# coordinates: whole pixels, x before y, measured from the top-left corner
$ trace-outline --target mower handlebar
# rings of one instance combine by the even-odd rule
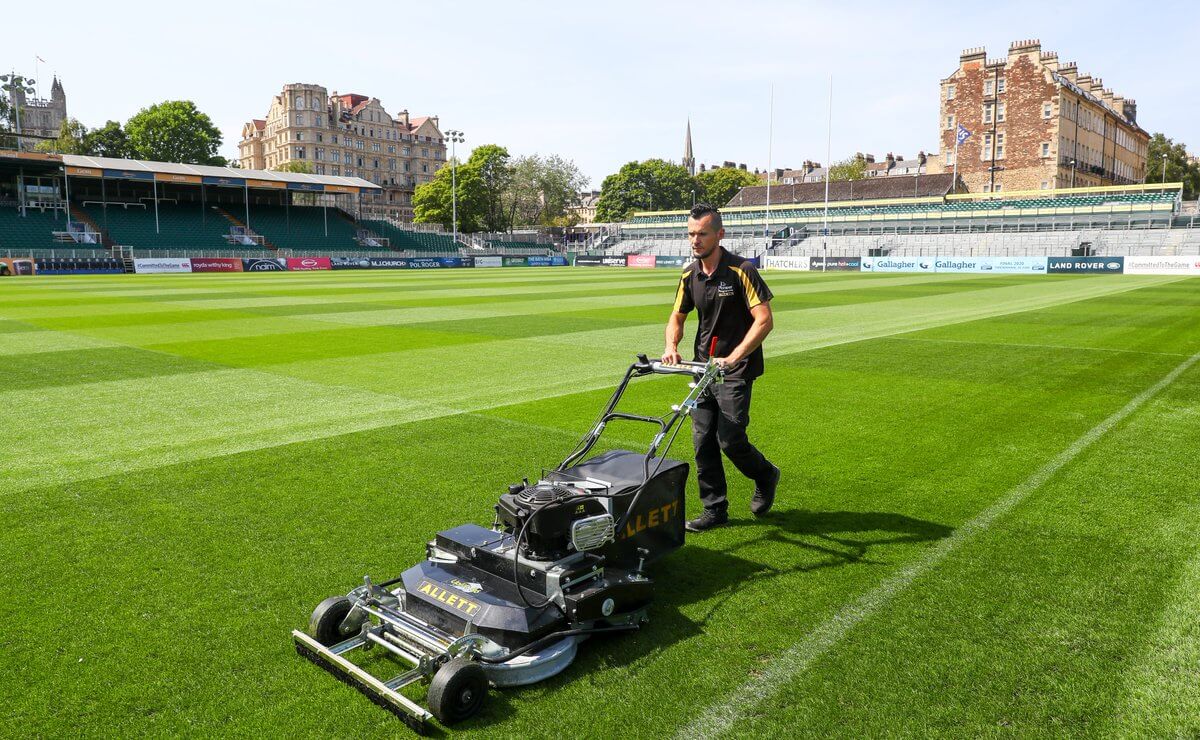
[[[677,363],[665,363],[659,358],[648,358],[644,355],[639,355],[636,365],[641,374],[665,374],[688,375],[696,377],[703,376],[709,365],[705,362],[681,361]]]

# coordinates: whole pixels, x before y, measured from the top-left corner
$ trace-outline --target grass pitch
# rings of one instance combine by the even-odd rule
[[[569,670],[543,684],[493,693],[484,713],[454,729],[489,737],[639,736],[1194,736],[1200,733],[1200,369],[1200,279],[1125,277],[771,274],[777,327],[767,342],[767,373],[756,386],[751,437],[785,471],[774,516],[757,521],[747,512],[751,484],[730,473],[733,526],[698,536],[653,569],[659,586],[649,625],[637,634],[588,641]],[[657,354],[675,277],[673,271],[498,269],[418,272],[41,278],[0,282],[0,558],[0,699],[6,732],[25,735],[405,735],[404,725],[293,653],[289,634],[322,598],[354,587],[366,573],[382,581],[417,561],[435,531],[469,521],[490,525],[492,504],[505,485],[559,461],[590,422],[636,351]],[[635,384],[630,409],[658,413],[684,395],[678,378],[653,378]],[[613,445],[644,446],[636,427],[614,427]],[[691,445],[682,434],[674,454],[688,460]]]

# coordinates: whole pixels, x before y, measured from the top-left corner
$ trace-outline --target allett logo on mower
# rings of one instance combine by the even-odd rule
[[[558,674],[574,660],[578,643],[595,633],[636,630],[646,621],[654,584],[643,572],[644,565],[672,552],[684,544],[684,491],[689,464],[665,457],[683,422],[714,383],[723,382],[723,369],[715,362],[668,365],[641,355],[627,370],[597,421],[564,461],[534,484],[515,484],[499,497],[492,529],[468,523],[439,533],[427,545],[427,558],[391,580],[376,585],[369,578],[347,595],[327,598],[312,612],[308,632],[292,631],[297,651],[352,685],[422,734],[433,717],[447,725],[471,717],[482,707],[489,688],[530,684]],[[640,416],[615,410],[632,378],[654,374],[688,376],[690,392],[663,417]],[[659,428],[645,454],[618,449],[586,458],[610,422],[618,420],[647,423]],[[350,661],[346,654],[378,646],[410,667],[390,680],[380,679]],[[427,709],[399,693],[401,688],[428,680]]]

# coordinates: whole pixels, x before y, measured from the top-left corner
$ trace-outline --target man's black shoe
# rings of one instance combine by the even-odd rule
[[[777,487],[782,474],[779,468],[772,465],[772,471],[766,480],[757,484],[750,505],[752,513],[757,516],[763,516],[769,512],[773,504]]]
[[[724,525],[728,523],[728,516],[726,512],[705,509],[701,515],[696,518],[686,522],[685,527],[689,532],[701,532]]]

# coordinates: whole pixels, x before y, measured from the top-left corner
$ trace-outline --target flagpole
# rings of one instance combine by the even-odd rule
[[[826,272],[827,264],[827,258],[828,218],[830,182],[832,165],[831,154],[832,120],[833,77],[831,74],[829,86],[827,132],[827,142],[824,209],[823,224],[823,241],[822,272]]]
[[[957,193],[957,164],[959,149],[959,136],[956,128],[955,133],[954,164],[953,165],[952,193]]]
[[[769,125],[768,148],[767,175],[766,202],[764,230],[764,235],[766,239],[766,253],[770,253],[771,246],[770,227],[770,205],[771,177],[773,138],[773,83],[770,88]]]

